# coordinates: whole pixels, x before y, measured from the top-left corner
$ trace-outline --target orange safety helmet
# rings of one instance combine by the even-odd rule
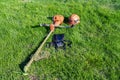
[[[69,23],[72,27],[73,26],[77,24],[80,23],[80,17],[76,14],[72,14],[69,18]]]
[[[58,26],[62,24],[64,20],[64,17],[61,15],[56,15],[54,16],[53,17],[53,24],[56,26]]]

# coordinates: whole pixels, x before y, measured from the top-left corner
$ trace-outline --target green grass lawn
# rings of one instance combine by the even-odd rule
[[[120,78],[120,0],[95,0],[97,1],[89,0],[34,0],[0,0],[0,80],[34,80],[31,78],[36,78],[35,80],[94,80],[119,80]],[[21,64],[25,61],[27,57],[35,51],[49,31],[44,27],[38,27],[34,28],[32,27],[38,25],[41,23],[51,23],[52,21],[47,17],[51,17],[57,14],[60,14],[68,18],[72,13],[78,14],[81,19],[81,23],[76,26],[77,27],[64,29],[56,29],[53,34],[64,33],[66,38],[72,41],[72,48],[69,48],[65,51],[61,49],[56,52],[53,47],[49,48],[44,47],[43,50],[50,52],[50,56],[48,59],[44,59],[33,63],[29,70],[29,75],[25,76],[20,68]],[[47,43],[51,41],[52,36],[47,40]]]

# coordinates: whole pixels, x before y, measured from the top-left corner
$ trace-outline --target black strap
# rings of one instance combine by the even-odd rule
[[[66,42],[69,47],[71,47],[72,41],[68,40],[64,40],[62,41]]]

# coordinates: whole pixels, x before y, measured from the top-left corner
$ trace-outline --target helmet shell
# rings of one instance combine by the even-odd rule
[[[76,14],[72,14],[69,18],[69,24],[71,25],[75,25],[79,23],[80,23],[80,17]]]

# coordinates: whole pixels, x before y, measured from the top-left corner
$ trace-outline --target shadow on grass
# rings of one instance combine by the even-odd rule
[[[46,18],[52,21],[53,19],[53,17],[48,17]]]
[[[68,17],[64,17],[64,23],[67,24],[68,24],[69,21]]]
[[[43,29],[43,27],[46,29],[46,33],[49,33],[50,29],[49,27],[44,27],[45,26],[41,27],[43,26],[37,25],[33,25],[35,26],[31,26],[31,28],[37,28],[42,27]]]
[[[37,28],[41,26],[39,25],[33,25],[35,26],[31,26],[31,28]]]
[[[32,53],[28,55],[24,61],[19,64],[20,69],[24,72],[24,68],[26,64],[30,61],[30,57],[34,54],[35,50],[32,52],[30,52]]]

